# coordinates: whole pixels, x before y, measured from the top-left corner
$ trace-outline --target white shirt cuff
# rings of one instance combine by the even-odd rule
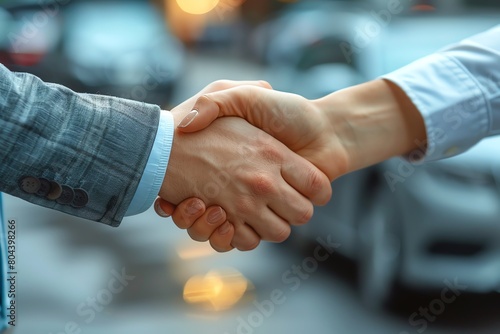
[[[405,67],[383,76],[383,78],[392,81],[404,90],[420,112],[424,120],[427,133],[427,143],[416,143],[420,148],[424,148],[426,161],[436,160],[448,157],[464,152],[487,135],[489,126],[489,117],[483,94],[476,81],[471,75],[459,62],[445,54],[437,53],[421,59]]]

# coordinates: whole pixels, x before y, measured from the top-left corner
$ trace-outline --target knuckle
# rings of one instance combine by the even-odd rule
[[[322,192],[321,197],[316,200],[316,203],[313,204],[317,205],[322,206],[327,204],[331,199],[332,195],[332,189],[331,184],[328,184],[327,188]]]
[[[314,204],[319,205],[324,205],[330,200],[331,196],[331,185],[327,177],[323,173],[318,170],[311,168],[306,173],[304,178],[305,182],[303,186],[305,187],[304,193]]]
[[[260,144],[261,150],[261,154],[264,159],[269,162],[275,163],[280,162],[283,160],[283,153],[275,146],[271,144],[265,142]]]
[[[210,240],[210,244],[212,248],[216,251],[220,253],[224,253],[232,250],[234,248],[230,245],[220,245],[216,243],[218,242],[212,242],[214,241]]]
[[[287,224],[274,232],[269,241],[280,243],[283,242],[288,239],[291,233],[291,229],[289,225]]]
[[[296,219],[295,225],[303,225],[309,222],[311,219],[313,215],[314,211],[312,204],[310,204],[299,211],[299,212]]]
[[[260,239],[257,239],[249,241],[237,246],[236,248],[241,251],[249,251],[253,250],[258,247],[258,246],[260,243]]]
[[[272,178],[264,174],[260,173],[255,175],[251,178],[251,188],[254,194],[259,196],[272,194],[276,192],[275,186],[273,181]]]
[[[272,87],[270,83],[264,80],[260,80],[259,82],[260,86],[264,87],[265,88],[272,89]]]
[[[192,223],[192,222],[183,217],[179,217],[174,215],[172,218],[173,221],[176,226],[180,229],[187,229],[191,227]]]
[[[306,186],[314,192],[314,193],[319,192],[326,186],[327,188],[329,185],[329,183],[322,173],[320,171],[313,169],[312,169],[308,171],[308,174],[306,178],[307,181]]]
[[[216,248],[212,246],[212,247],[216,252],[221,253],[225,253],[230,251],[234,248],[231,247],[225,248]]]
[[[254,208],[253,201],[249,200],[248,198],[240,197],[235,200],[234,204],[237,211],[237,215],[240,217],[245,217],[252,214],[254,212]]]
[[[208,87],[207,88],[212,91],[216,91],[225,90],[231,88],[233,85],[231,81],[229,80],[217,80],[208,85]]]
[[[187,230],[188,234],[192,240],[200,242],[204,242],[208,240],[208,237],[202,235],[204,234],[202,233],[193,228],[191,228]]]

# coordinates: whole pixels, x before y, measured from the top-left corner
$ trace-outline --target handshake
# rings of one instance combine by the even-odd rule
[[[172,110],[176,127],[168,167],[155,206],[156,213],[164,217],[171,216],[178,227],[187,230],[193,240],[209,242],[214,249],[221,252],[233,249],[250,250],[258,246],[261,240],[280,242],[288,238],[292,225],[306,224],[313,216],[313,205],[325,205],[332,195],[331,181],[344,174],[411,151],[416,139],[425,140],[425,127],[418,111],[403,92],[391,82],[380,79],[333,93],[318,100],[308,100],[298,95],[275,91],[265,82],[241,82],[219,81],[208,86],[198,94]]]

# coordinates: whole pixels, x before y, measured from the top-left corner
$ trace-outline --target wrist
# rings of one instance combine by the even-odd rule
[[[418,110],[402,90],[393,83],[383,80],[375,80],[333,93],[315,102],[318,107],[328,118],[331,129],[331,139],[340,143],[344,150],[347,157],[346,173],[378,163],[392,157],[408,153],[417,147],[417,143],[425,142],[426,135],[424,122]]]

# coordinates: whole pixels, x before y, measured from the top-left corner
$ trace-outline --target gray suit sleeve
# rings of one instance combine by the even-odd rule
[[[111,97],[76,93],[62,86],[45,83],[30,74],[12,73],[0,64],[0,191],[4,192],[42,206],[80,217],[114,226],[119,225],[133,197],[142,175],[155,139],[161,109],[157,106]]]

